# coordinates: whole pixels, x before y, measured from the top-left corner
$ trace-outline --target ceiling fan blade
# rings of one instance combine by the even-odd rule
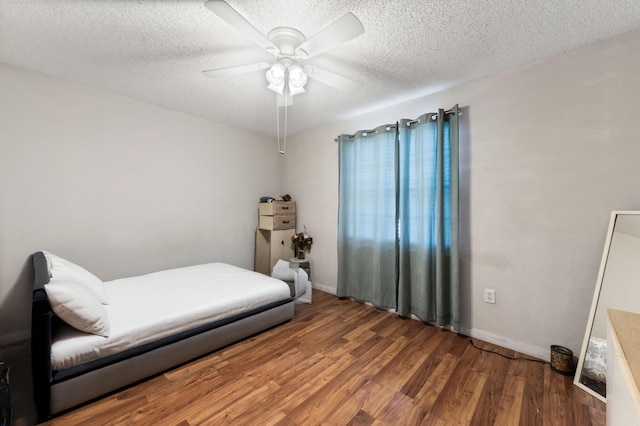
[[[240,33],[252,40],[259,46],[276,55],[278,52],[278,48],[270,41],[248,21],[223,0],[210,0],[205,3],[205,7],[206,7],[237,30]]]
[[[208,77],[213,78],[242,74],[254,71],[268,69],[271,65],[263,62],[259,63],[241,66],[224,68],[219,69],[207,70],[202,71],[202,74]]]
[[[305,59],[315,56],[356,37],[364,33],[365,31],[364,27],[358,18],[351,13],[347,13],[336,21],[328,26],[299,46],[296,50],[296,54],[302,58]]]
[[[309,77],[327,85],[334,87],[346,93],[351,94],[355,93],[362,87],[361,83],[313,66],[305,66],[305,70]]]

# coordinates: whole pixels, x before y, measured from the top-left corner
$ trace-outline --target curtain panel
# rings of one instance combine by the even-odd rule
[[[397,293],[395,288],[397,255],[396,216],[396,166],[397,124],[381,126],[371,131],[360,131],[351,137],[344,135],[339,136],[339,207],[338,230],[338,284],[338,297],[352,297],[358,300],[370,302],[381,308],[395,309],[397,304]]]
[[[396,310],[402,316],[414,315],[426,322],[459,328],[459,268],[458,225],[459,219],[458,186],[458,105],[451,110],[425,114],[415,120],[404,119],[395,125],[388,125],[339,137],[340,179],[338,242],[338,296],[370,302],[379,307]]]

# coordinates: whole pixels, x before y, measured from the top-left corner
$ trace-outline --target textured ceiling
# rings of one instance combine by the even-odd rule
[[[307,92],[294,98],[294,105],[289,108],[289,134],[378,108],[415,98],[485,76],[531,63],[574,48],[640,28],[640,0],[461,0],[457,1],[431,0],[228,0],[229,4],[264,34],[279,26],[291,26],[310,37],[349,11],[361,20],[365,28],[365,34],[307,62],[364,84],[355,95],[348,95],[314,80],[306,85]],[[211,80],[200,74],[203,70],[272,61],[273,57],[239,34],[224,21],[204,7],[204,1],[113,0],[0,0],[0,62],[189,114],[254,130],[269,135],[275,135],[275,94],[267,89],[263,71]]]

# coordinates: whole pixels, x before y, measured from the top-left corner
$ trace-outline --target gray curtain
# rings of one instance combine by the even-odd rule
[[[338,285],[337,294],[341,297],[352,297],[358,300],[371,302],[377,306],[385,308],[396,308],[396,249],[397,241],[395,229],[396,217],[396,160],[397,126],[394,124],[380,127],[369,131],[360,131],[351,136],[343,135],[339,136],[339,176],[338,273]]]
[[[457,107],[453,107],[452,114],[446,114],[442,109],[436,114],[425,114],[415,121],[404,120],[399,123],[399,256],[398,313],[404,316],[415,315],[425,321],[439,325],[452,325],[455,330],[459,329],[459,283],[458,226],[459,220],[458,189],[458,120]]]
[[[396,309],[403,316],[416,315],[424,321],[441,325],[452,325],[455,330],[459,329],[458,181],[458,109],[456,105],[451,111],[425,114],[415,120],[402,120],[398,125],[388,125],[339,137],[340,165],[338,247],[338,296],[370,302],[379,307]]]

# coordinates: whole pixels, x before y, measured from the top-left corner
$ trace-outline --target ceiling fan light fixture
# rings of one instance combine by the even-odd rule
[[[270,84],[266,87],[269,89],[281,95],[284,93],[284,87],[285,87],[284,83],[279,85]]]
[[[288,70],[288,76],[289,90],[291,95],[298,94],[304,92],[304,85],[307,83],[308,79],[307,75],[301,66],[297,64],[291,65]]]
[[[278,93],[282,94],[284,89],[286,69],[282,64],[276,62],[271,68],[267,70],[266,75],[267,80],[269,83],[268,88]]]
[[[302,87],[295,87],[290,84],[289,87],[289,94],[292,96],[305,92],[305,89]]]

